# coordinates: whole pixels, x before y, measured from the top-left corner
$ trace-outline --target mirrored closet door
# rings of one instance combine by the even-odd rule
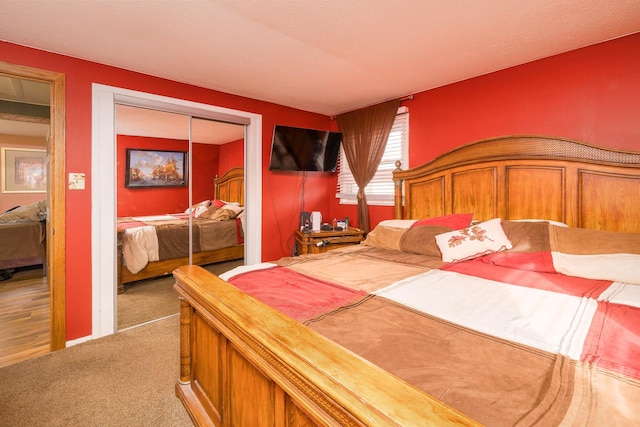
[[[171,273],[178,265],[191,264],[203,265],[215,272],[224,263],[243,263],[243,235],[240,220],[244,206],[237,200],[224,200],[216,194],[216,177],[226,177],[230,170],[240,169],[241,177],[234,185],[243,186],[244,142],[244,126],[197,118],[186,115],[118,104],[116,108],[118,275],[117,317],[119,330],[177,313]]]

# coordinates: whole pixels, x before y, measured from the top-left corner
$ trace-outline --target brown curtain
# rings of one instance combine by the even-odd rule
[[[367,234],[370,230],[369,212],[364,189],[374,176],[384,153],[388,137],[399,107],[401,100],[397,99],[362,109],[342,114],[337,116],[338,127],[343,134],[343,146],[349,167],[359,188],[357,197],[358,203],[358,227]]]

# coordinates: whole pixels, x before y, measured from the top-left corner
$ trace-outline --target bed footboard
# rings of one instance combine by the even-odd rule
[[[394,425],[478,425],[449,407],[323,337],[306,327],[274,310],[198,266],[182,266],[174,272],[176,289],[181,298],[181,355],[180,378],[175,390],[196,425],[230,426],[237,425],[294,426],[327,425],[379,426]]]
[[[122,251],[120,243],[118,243],[118,253],[117,276],[118,292],[121,293],[125,291],[125,285],[132,282],[169,275],[180,266],[189,264],[189,258],[187,257],[170,259],[161,261],[150,262],[142,270],[135,274],[131,273],[123,264],[122,259]],[[204,265],[242,259],[244,258],[244,246],[241,245],[209,251],[194,253],[192,257],[192,261],[194,265]]]

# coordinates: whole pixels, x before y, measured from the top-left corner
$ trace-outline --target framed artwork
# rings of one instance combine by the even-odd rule
[[[1,165],[2,193],[45,193],[47,190],[47,161],[45,149],[38,149],[18,148],[2,147],[0,159]]]
[[[177,151],[134,149],[128,148],[126,152],[125,188],[173,187],[183,187],[187,185],[187,152]]]

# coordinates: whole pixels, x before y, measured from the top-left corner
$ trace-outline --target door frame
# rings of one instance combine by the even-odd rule
[[[66,221],[65,192],[65,123],[66,87],[65,74],[18,65],[0,62],[0,74],[18,78],[48,83],[50,87],[50,138],[47,145],[48,161],[48,219],[46,229],[46,271],[50,292],[50,351],[55,351],[66,347],[66,235],[65,231]]]
[[[116,189],[116,158],[115,103],[154,109],[245,125],[245,203],[246,207],[245,254],[245,264],[254,264],[261,261],[262,211],[262,115],[254,113],[110,86],[92,83],[92,163],[91,167],[92,199],[91,213],[92,219],[91,243],[92,249],[92,339],[115,333],[117,329],[116,314],[116,220],[117,216]]]

